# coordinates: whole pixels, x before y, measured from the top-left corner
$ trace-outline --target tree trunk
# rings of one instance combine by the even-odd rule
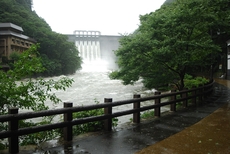
[[[178,90],[183,90],[184,88],[184,79],[185,73],[184,72],[186,71],[183,71],[180,75],[180,89]]]

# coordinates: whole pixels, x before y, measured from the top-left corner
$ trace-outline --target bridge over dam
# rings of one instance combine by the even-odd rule
[[[103,35],[102,36],[100,31],[93,31],[79,30],[75,30],[73,34],[68,34],[68,41],[73,42],[74,42],[76,46],[78,49],[79,53],[82,58],[84,62],[101,61],[105,61],[107,64],[107,69],[112,69],[112,70],[117,68],[116,59],[116,55],[115,57],[114,51],[118,49],[119,45],[119,40],[122,36]]]

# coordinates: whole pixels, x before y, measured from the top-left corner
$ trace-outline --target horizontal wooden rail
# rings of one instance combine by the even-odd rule
[[[0,131],[0,139],[9,138],[9,153],[19,153],[19,147],[18,142],[19,140],[19,136],[55,129],[62,128],[64,129],[64,140],[68,141],[72,140],[72,128],[74,125],[78,125],[90,122],[99,121],[104,121],[105,130],[112,130],[112,118],[126,115],[133,114],[133,122],[138,123],[140,122],[140,112],[153,109],[155,110],[154,115],[160,118],[161,114],[161,107],[168,105],[170,105],[170,111],[176,111],[176,105],[178,102],[182,102],[184,107],[188,107],[188,100],[192,100],[192,104],[196,105],[197,101],[197,97],[201,104],[201,101],[213,92],[213,88],[214,80],[208,84],[197,88],[187,89],[178,92],[174,90],[168,93],[161,94],[160,92],[156,92],[154,96],[147,97],[141,98],[140,95],[134,95],[133,99],[126,100],[113,102],[111,98],[106,98],[103,104],[90,105],[84,106],[77,106],[73,107],[71,102],[64,102],[64,108],[60,109],[56,109],[44,111],[32,112],[22,113],[18,113],[18,108],[9,109],[9,114],[0,116],[0,122],[9,122],[9,129],[6,131]],[[19,120],[35,118],[46,116],[61,115],[59,114],[64,114],[64,121],[45,125],[23,128],[19,128],[18,124]],[[71,115],[75,112],[78,112],[90,110],[94,109],[104,109],[104,115],[97,116],[78,119],[73,119]],[[113,107],[127,104],[133,104],[133,109],[130,109],[123,111],[113,113],[112,111]],[[152,105],[144,106],[141,107],[141,103],[150,100],[154,101]],[[168,98],[168,102],[161,102],[161,98]]]

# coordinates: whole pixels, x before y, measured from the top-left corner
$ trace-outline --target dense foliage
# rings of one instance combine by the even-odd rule
[[[17,107],[21,110],[35,111],[46,110],[48,109],[48,105],[44,103],[49,100],[55,104],[61,102],[61,101],[55,94],[52,90],[64,90],[72,85],[73,80],[66,77],[61,77],[58,80],[38,78],[30,78],[35,73],[39,73],[45,70],[42,64],[42,60],[39,56],[39,54],[37,51],[38,46],[33,45],[31,48],[19,55],[18,59],[14,61],[13,65],[13,69],[7,72],[0,70],[0,82],[1,80],[0,89],[1,87],[0,96],[0,115],[7,114],[9,107]],[[25,136],[19,141],[22,141],[22,144],[26,144],[28,141],[33,143],[37,143],[39,139],[36,136],[43,140],[50,139],[55,135],[51,132],[46,132],[35,134],[29,136]],[[52,117],[48,118],[44,117],[42,121],[37,123],[33,122],[24,121],[20,121],[20,127],[27,127],[44,124],[50,123],[52,121]],[[7,123],[0,123],[0,131],[7,130]],[[0,147],[4,145],[0,143]]]
[[[185,88],[192,89],[190,88],[198,87],[202,85],[202,86],[208,83],[209,82],[206,78],[200,77],[201,76],[195,77],[195,78],[190,75],[186,74],[185,77],[184,81],[185,85]]]
[[[51,89],[61,90],[65,90],[65,88],[71,86],[73,80],[66,77],[62,77],[59,81],[54,81],[53,79],[47,80],[40,78],[29,78],[35,73],[40,73],[46,69],[42,66],[41,59],[39,56],[39,53],[37,53],[37,46],[33,46],[28,50],[19,55],[19,59],[13,63],[13,69],[6,72],[0,71],[1,86],[0,101],[1,99],[0,106],[1,106],[0,111],[1,114],[6,112],[9,107],[18,107],[21,109],[31,109],[36,111],[43,109],[43,110],[48,109],[44,103],[45,100],[49,99],[56,103],[62,101],[56,97],[55,93],[51,93]]]
[[[25,32],[22,33],[33,38],[40,44],[39,52],[42,58],[42,62],[46,70],[42,74],[47,76],[51,76],[65,74],[72,74],[81,67],[81,60],[78,53],[77,49],[73,43],[67,41],[67,36],[57,33],[53,32],[48,24],[41,18],[36,14],[36,12],[31,10],[31,0],[0,0],[0,23],[9,22],[15,24],[22,27]]]
[[[184,78],[186,73],[191,74],[203,69],[209,70],[211,65],[215,64],[218,56],[220,55],[224,45],[226,46],[226,42],[230,32],[229,26],[230,18],[229,16],[230,12],[227,8],[230,3],[228,0],[219,0],[214,2],[210,0],[177,0],[175,1],[163,6],[158,10],[140,17],[141,26],[132,34],[126,35],[121,39],[119,49],[114,53],[117,55],[118,59],[119,70],[111,73],[109,77],[123,80],[124,84],[132,84],[141,78],[145,86],[149,88],[157,88],[162,85],[175,84],[178,89],[184,89]]]

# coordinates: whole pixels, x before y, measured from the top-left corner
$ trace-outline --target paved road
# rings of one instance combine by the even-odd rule
[[[172,112],[164,113],[162,117],[143,122],[137,125],[131,125],[109,132],[103,132],[91,134],[83,137],[79,136],[74,138],[72,142],[60,145],[55,145],[55,147],[44,147],[36,151],[27,151],[21,150],[21,153],[39,154],[43,153],[50,154],[79,154],[83,153],[92,154],[134,154],[132,153],[145,154],[149,153],[158,154],[163,154],[206,153],[224,153],[222,154],[230,153],[230,135],[229,131],[230,123],[230,109],[229,104],[230,90],[224,85],[228,85],[230,81],[218,80],[219,84],[215,84],[215,94],[201,106],[181,110],[174,113]]]

